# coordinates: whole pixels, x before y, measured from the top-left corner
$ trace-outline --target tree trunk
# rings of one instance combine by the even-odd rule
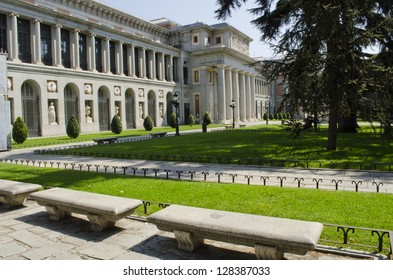
[[[328,139],[327,150],[332,150],[332,151],[336,150],[337,146],[337,140],[338,130],[337,126],[338,120],[338,114],[335,108],[330,111],[329,122],[328,135]]]
[[[343,116],[339,118],[338,123],[338,130],[339,132],[348,133],[356,133],[358,127],[356,114],[353,114],[353,113],[349,116]]]

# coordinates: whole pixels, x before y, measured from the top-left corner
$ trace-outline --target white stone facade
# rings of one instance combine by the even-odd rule
[[[180,93],[180,121],[185,123],[191,113],[199,122],[207,110],[215,123],[222,123],[232,120],[232,109],[228,106],[234,98],[236,105],[235,120],[246,122],[261,118],[264,105],[268,99],[268,86],[251,64],[254,60],[248,54],[251,38],[227,24],[209,26],[202,23],[181,26],[165,19],[149,22],[93,1],[69,0],[3,0],[0,4],[0,48],[8,53],[7,70],[8,97],[11,104],[12,122],[20,115],[28,125],[30,136],[64,135],[69,118],[74,114],[81,125],[81,133],[109,131],[112,117],[118,113],[126,129],[142,127],[144,117],[149,115],[157,126],[167,125],[167,118],[174,110],[171,102],[174,92]]]

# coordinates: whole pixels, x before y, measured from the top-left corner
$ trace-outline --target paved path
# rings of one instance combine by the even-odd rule
[[[0,204],[0,260],[255,260],[254,248],[207,240],[205,245],[193,253],[179,251],[173,234],[160,231],[153,225],[140,220],[126,218],[119,221],[114,228],[99,233],[90,231],[90,222],[83,216],[74,214],[69,218],[59,221],[52,221],[44,208],[32,201],[27,201],[24,207],[10,210],[3,208]],[[363,258],[373,258],[369,255],[344,256],[332,252],[311,251],[305,257],[286,253],[285,258],[292,260],[318,260],[341,259],[345,260]]]
[[[333,190],[359,191],[389,193],[393,193],[393,172],[347,170],[331,169],[314,169],[267,167],[238,165],[159,161],[137,160],[103,158],[68,156],[41,154],[34,154],[35,147],[30,149],[16,150],[0,153],[0,159],[6,160],[13,163],[35,166],[72,169],[94,172],[123,173],[130,175],[189,180],[193,180],[226,183],[236,183],[256,185],[264,185],[289,187],[314,188]],[[124,171],[123,167],[128,169]]]

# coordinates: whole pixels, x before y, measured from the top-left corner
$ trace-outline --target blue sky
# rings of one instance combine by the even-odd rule
[[[97,0],[99,2],[146,20],[150,20],[162,17],[165,17],[184,25],[193,23],[199,21],[209,24],[214,24],[220,22],[215,17],[214,11],[219,7],[216,4],[216,0],[130,0]],[[260,32],[250,22],[254,17],[246,11],[249,8],[254,7],[254,1],[249,1],[249,4],[232,13],[232,17],[225,21],[249,36],[254,40],[250,46],[250,56],[257,57],[269,57],[274,54],[267,44],[260,42]]]

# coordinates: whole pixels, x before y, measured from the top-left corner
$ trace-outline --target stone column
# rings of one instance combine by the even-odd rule
[[[123,75],[124,72],[123,67],[123,42],[120,41],[116,43],[116,74],[119,75]]]
[[[235,120],[238,121],[239,119],[240,97],[239,99],[239,73],[237,69],[234,69],[232,72],[232,98],[234,98],[236,103],[236,107],[234,111],[235,113]]]
[[[75,69],[80,69],[80,63],[79,44],[79,30],[76,29],[72,31],[73,33],[71,45],[71,67]]]
[[[157,78],[156,60],[156,51],[152,51],[152,71],[153,79],[156,80]]]
[[[240,72],[239,75],[239,112],[240,116],[239,116],[241,121],[246,121],[246,91],[245,76],[244,72]]]
[[[10,20],[10,27],[8,30],[9,38],[8,43],[9,55],[9,59],[14,62],[20,62],[20,60],[18,56],[19,53],[18,48],[18,28],[17,21],[18,15],[14,13],[9,14]]]
[[[255,97],[256,86],[255,83],[255,75],[251,75],[250,77],[250,81],[251,89],[250,94],[251,112],[251,119],[254,120],[257,118],[256,106]]]
[[[95,34],[91,33],[89,33],[87,39],[87,43],[88,49],[87,53],[88,55],[87,59],[88,65],[88,70],[91,71],[96,71],[96,64],[95,45]]]
[[[103,38],[103,46],[102,50],[103,58],[103,73],[110,73],[110,39],[108,38]]]
[[[134,77],[135,77],[135,47],[133,44],[128,46],[128,60],[129,76]]]
[[[218,100],[217,98],[218,112],[218,123],[225,123],[226,117],[225,110],[226,112],[226,105],[225,90],[226,92],[225,70],[224,65],[220,65],[217,69],[218,74],[217,89],[217,94]]]
[[[172,55],[168,56],[170,57],[168,66],[169,76],[169,82],[173,82],[173,57]]]
[[[35,64],[42,64],[41,57],[41,31],[40,27],[41,21],[37,19],[36,18],[33,22],[33,30],[32,39],[33,43],[32,44],[33,48],[32,53],[33,57],[32,62]]]
[[[161,74],[161,79],[162,81],[166,81],[166,70],[165,55],[163,52],[161,56],[162,57]]]
[[[225,90],[226,99],[225,106],[226,116],[226,120],[232,120],[233,116],[232,115],[232,110],[229,106],[232,102],[233,95],[232,88],[232,82],[233,84],[232,77],[232,71],[230,67],[226,67],[225,70],[225,78],[226,83]],[[236,102],[237,102],[236,98],[235,101]]]
[[[62,62],[61,43],[61,25],[56,25],[54,26],[55,32],[55,36],[53,46],[54,52],[54,65],[58,67],[63,67]]]
[[[250,79],[250,75],[251,74],[247,73],[245,75],[245,95],[246,103],[245,101],[246,109],[246,119],[249,121],[251,118],[251,103],[250,105],[251,99],[251,92]]]

